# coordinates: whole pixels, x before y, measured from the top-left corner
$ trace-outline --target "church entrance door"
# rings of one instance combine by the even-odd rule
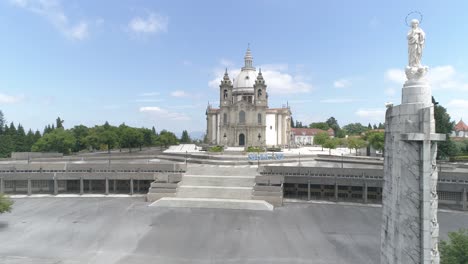
[[[239,137],[239,146],[244,146],[245,144],[245,136],[244,134],[240,134]]]

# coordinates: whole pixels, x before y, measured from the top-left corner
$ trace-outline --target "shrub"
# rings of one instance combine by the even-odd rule
[[[209,148],[208,151],[211,152],[223,152],[224,148],[223,150],[223,146],[213,146]]]
[[[258,147],[249,146],[247,149],[247,152],[263,152],[265,151],[264,148]]]

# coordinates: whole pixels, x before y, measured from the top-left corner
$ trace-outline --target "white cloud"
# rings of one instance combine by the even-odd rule
[[[378,108],[375,108],[371,109],[360,109],[354,113],[359,117],[367,119],[367,120],[380,121],[385,119],[385,109]]]
[[[0,93],[0,104],[12,104],[21,102],[24,98],[25,97],[21,95],[19,96],[14,96]]]
[[[313,90],[313,86],[309,83],[303,80],[301,75],[295,75],[288,73],[288,66],[285,64],[265,64],[267,65],[262,65],[256,68],[261,68],[263,76],[267,85],[267,89],[268,93],[273,94],[284,94],[307,93]],[[225,68],[218,67],[213,70],[213,74],[214,78],[208,82],[209,87],[216,89],[219,87],[221,79],[224,77]],[[231,70],[228,69],[228,73],[231,80],[237,77],[240,72],[240,67],[234,67],[237,69]]]
[[[468,91],[468,83],[467,76],[463,74],[457,72],[452,65],[446,65],[442,66],[438,66],[431,68],[429,68],[429,72],[427,74],[427,78],[430,82],[431,87],[435,90],[445,90],[464,91]],[[406,77],[404,71],[399,69],[388,69],[385,74],[385,79],[394,83],[401,85],[403,85],[406,80]]]
[[[386,71],[385,75],[385,79],[389,81],[393,82],[397,84],[403,85],[406,80],[406,76],[404,71],[400,69],[390,69]]]
[[[68,17],[65,13],[61,4],[60,0],[10,0],[11,3],[19,8],[23,8],[44,18],[48,20],[55,28],[59,30],[62,34],[71,39],[78,40],[82,40],[86,39],[89,35],[88,22],[84,21],[79,22],[74,24],[70,22]]]
[[[468,110],[468,100],[458,99],[453,99],[446,105],[449,107],[451,107],[461,109]]]
[[[146,92],[144,93],[139,94],[139,96],[146,97],[157,96],[161,94],[158,92]]]
[[[164,100],[161,99],[136,99],[135,102],[160,102]]]
[[[184,91],[180,90],[176,90],[176,91],[171,92],[171,96],[176,97],[185,97],[189,95],[189,94]]]
[[[140,107],[139,110],[140,112],[149,114],[154,118],[158,120],[166,120],[181,121],[185,121],[190,120],[190,117],[183,113],[171,112],[169,111],[156,106],[148,106],[144,107]]]
[[[389,96],[395,96],[397,91],[395,88],[388,88],[386,89],[385,89],[384,93]]]
[[[320,103],[348,103],[357,101],[356,99],[348,98],[333,98],[329,99],[324,99],[320,100]]]
[[[128,28],[135,33],[140,34],[154,34],[162,32],[167,32],[168,22],[168,17],[163,16],[153,13],[149,13],[146,18],[140,17],[136,17],[132,18],[128,24]]]
[[[333,87],[339,88],[343,88],[351,86],[351,84],[352,84],[350,80],[345,79],[342,79],[334,81],[333,85],[335,86]]]

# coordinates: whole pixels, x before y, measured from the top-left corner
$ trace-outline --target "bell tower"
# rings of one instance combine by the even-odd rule
[[[268,105],[268,95],[266,91],[267,86],[264,79],[260,68],[259,72],[256,80],[254,86],[254,90],[255,104],[259,106],[263,106],[267,107]]]
[[[225,106],[231,105],[232,103],[232,90],[233,86],[228,74],[227,69],[228,68],[226,68],[223,79],[221,80],[220,89],[220,107]]]

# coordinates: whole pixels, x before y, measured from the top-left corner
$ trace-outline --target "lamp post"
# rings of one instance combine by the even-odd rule
[[[259,151],[260,147],[258,147],[257,150],[257,166],[259,169],[259,159],[260,161]],[[259,132],[258,136],[258,140],[261,145],[261,135]]]

